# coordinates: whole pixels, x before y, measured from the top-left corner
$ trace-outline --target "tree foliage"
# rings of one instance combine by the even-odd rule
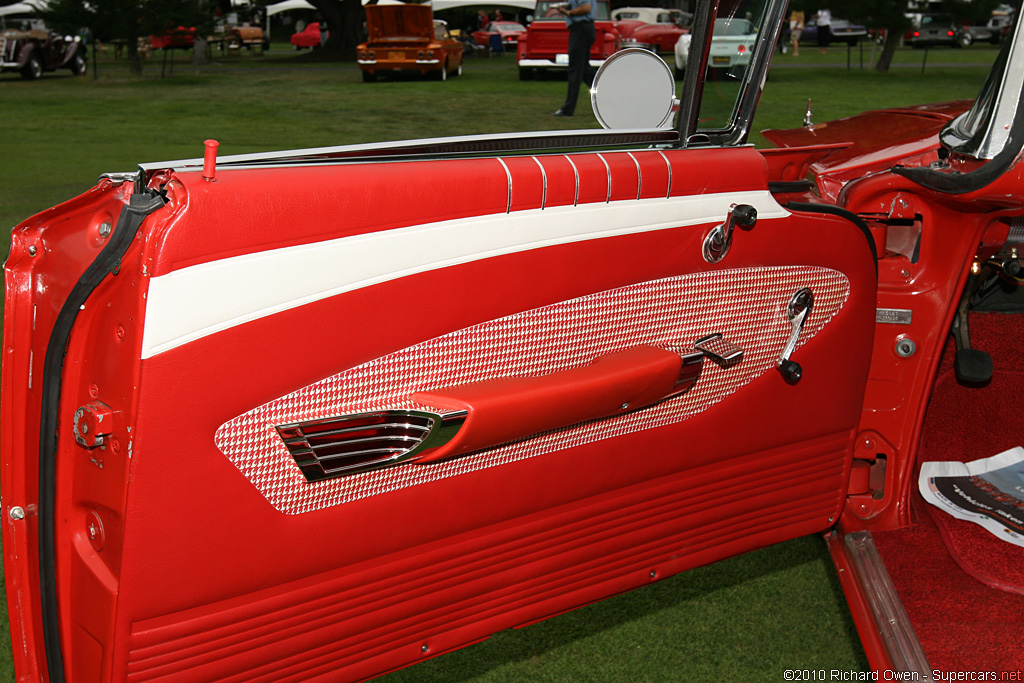
[[[138,41],[141,36],[160,35],[181,27],[195,28],[198,36],[206,36],[212,31],[215,19],[214,13],[219,5],[215,0],[91,0],[87,3],[77,0],[50,0],[48,8],[43,14],[48,23],[55,28],[67,32],[75,32],[83,28],[88,29],[97,41],[123,41],[134,73],[141,74],[141,63],[138,48]]]

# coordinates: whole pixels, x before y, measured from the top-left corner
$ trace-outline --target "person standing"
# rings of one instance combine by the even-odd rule
[[[831,15],[830,10],[822,8],[818,11],[816,20],[817,28],[817,40],[820,54],[826,54],[828,45],[829,45],[831,36]]]
[[[799,43],[805,24],[805,15],[803,11],[793,10],[790,16],[790,38],[793,50],[793,57],[799,57]]]
[[[568,56],[568,88],[566,101],[552,116],[573,116],[577,101],[581,82],[586,82],[588,86],[592,85],[595,71],[590,65],[590,50],[596,39],[595,17],[589,0],[569,0],[569,2],[558,7],[558,12],[565,17],[569,33]]]

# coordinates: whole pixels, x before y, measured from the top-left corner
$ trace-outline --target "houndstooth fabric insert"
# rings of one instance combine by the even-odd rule
[[[797,266],[736,269],[659,279],[556,303],[462,329],[409,347],[333,375],[245,413],[223,424],[215,433],[216,446],[279,511],[289,514],[305,513],[420,484],[625,434],[681,421],[708,408],[774,367],[793,328],[785,311],[795,290],[811,287],[815,301],[799,339],[802,345],[823,328],[843,306],[849,294],[849,281],[842,273],[821,267]],[[741,364],[724,370],[709,361],[695,387],[678,397],[635,412],[542,435],[456,459],[428,465],[407,464],[319,482],[307,482],[274,429],[275,425],[378,410],[422,407],[406,398],[414,392],[505,376],[538,376],[588,364],[599,356],[640,344],[689,349],[697,338],[718,332],[745,350]]]

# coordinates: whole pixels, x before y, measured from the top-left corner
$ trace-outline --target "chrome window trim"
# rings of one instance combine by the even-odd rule
[[[974,105],[947,125],[940,134],[942,144],[956,153],[982,160],[991,160],[1005,148],[1010,139],[1012,128],[1021,106],[1021,97],[1024,90],[1024,37],[1018,21],[1012,40],[1005,54],[1005,62],[1002,66],[1001,75],[994,98],[994,102],[985,119],[975,132],[968,130],[966,124],[971,117],[978,115],[977,106],[983,106],[982,98],[986,89],[993,84],[987,81]],[[1004,54],[1000,54],[997,60],[1003,60]]]

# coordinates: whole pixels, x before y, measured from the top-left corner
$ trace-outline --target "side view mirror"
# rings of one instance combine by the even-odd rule
[[[679,102],[675,96],[675,80],[671,69],[661,58],[651,51],[639,48],[628,48],[615,53],[604,62],[596,74],[591,91],[592,107],[599,122],[606,129],[668,128]]]

